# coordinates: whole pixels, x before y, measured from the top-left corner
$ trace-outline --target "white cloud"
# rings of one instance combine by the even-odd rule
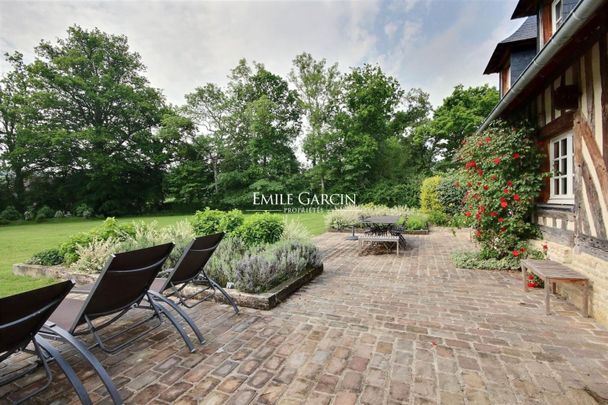
[[[181,104],[185,93],[206,82],[225,82],[226,76],[242,57],[264,63],[271,70],[284,75],[290,71],[292,58],[303,51],[341,63],[343,68],[359,64],[376,42],[376,38],[369,33],[378,9],[378,3],[363,1],[347,3],[335,2],[212,2],[173,1],[157,2],[132,1],[126,2],[1,2],[0,27],[0,49],[2,53],[21,50],[29,61],[33,59],[33,48],[42,38],[50,40],[65,36],[66,28],[75,23],[87,28],[97,27],[107,32],[127,35],[131,49],[139,52],[148,68],[148,75],[153,85],[162,88],[170,101]]]
[[[225,83],[227,74],[242,57],[264,63],[270,70],[282,75],[289,73],[292,59],[304,50],[316,57],[339,63],[343,71],[362,62],[378,63],[388,72],[396,76],[405,88],[420,87],[431,93],[433,103],[438,105],[457,83],[472,85],[495,80],[480,75],[495,44],[513,30],[515,24],[508,20],[516,0],[489,2],[460,0],[458,12],[438,24],[432,24],[442,8],[453,4],[456,0],[336,1],[241,1],[237,2],[175,1],[0,1],[0,52],[22,51],[28,61],[33,59],[33,48],[43,38],[51,41],[64,36],[67,26],[78,24],[86,28],[96,27],[110,33],[127,35],[132,50],[139,52],[148,68],[147,75],[153,85],[162,89],[170,102],[183,103],[183,95],[206,82]],[[491,16],[495,17],[493,33],[474,28]],[[1,62],[0,69],[7,69],[6,62]]]

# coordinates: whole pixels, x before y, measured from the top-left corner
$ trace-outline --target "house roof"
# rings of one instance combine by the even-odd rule
[[[512,19],[530,16],[535,15],[537,11],[537,6],[539,2],[538,0],[519,0],[511,18]]]
[[[534,15],[527,18],[517,30],[511,35],[499,43],[497,45],[485,69],[484,74],[498,73],[502,67],[506,53],[509,50],[513,47],[529,43],[535,46],[537,34],[537,25],[536,16]]]
[[[564,20],[561,26],[540,50],[505,95],[486,118],[477,131],[478,133],[486,128],[492,121],[509,113],[515,109],[533,100],[532,95],[545,85],[547,78],[554,77],[556,73],[563,69],[564,63],[580,55],[585,46],[590,46],[602,25],[608,12],[608,0],[565,0],[564,7],[568,5],[568,10],[564,14]]]

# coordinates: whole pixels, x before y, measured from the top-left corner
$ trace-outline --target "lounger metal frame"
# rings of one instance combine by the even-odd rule
[[[38,361],[18,372],[13,373],[0,379],[0,386],[10,383],[36,370],[42,365],[46,376],[46,381],[43,386],[31,392],[26,396],[15,401],[16,404],[25,402],[49,387],[53,379],[52,373],[48,365],[48,361],[55,361],[66,376],[83,404],[87,405],[92,403],[82,383],[71,366],[67,362],[56,348],[39,334],[44,323],[69,292],[74,284],[69,281],[42,288],[58,288],[57,296],[44,306],[10,322],[0,325],[0,333],[16,333],[14,329],[36,322],[22,340],[11,347],[6,348],[0,356],[0,363],[19,351],[33,354],[37,357]],[[36,294],[37,289],[23,294],[25,300],[27,294]],[[31,342],[33,350],[28,348]]]
[[[188,347],[190,352],[194,352],[195,348],[188,336],[174,316],[162,306],[157,304],[150,286],[174,247],[173,242],[168,244],[156,246],[148,249],[158,249],[165,247],[166,251],[162,255],[160,259],[153,263],[143,267],[125,269],[111,268],[118,255],[128,255],[139,251],[128,252],[112,255],[107,261],[102,271],[90,291],[68,331],[75,336],[82,336],[90,333],[96,342],[88,348],[100,347],[104,352],[114,353],[124,348],[151,331],[157,328],[163,323],[163,314],[176,329]],[[109,308],[107,311],[95,312],[88,311],[88,305],[94,301],[96,294],[106,275],[114,272],[122,275],[142,273],[147,271],[156,273],[150,276],[148,283],[137,296],[130,300],[120,307]],[[150,316],[129,326],[114,334],[102,337],[99,331],[112,324],[134,308],[153,311]],[[155,318],[157,319],[158,323],[135,336],[121,343],[111,346],[108,343]],[[96,325],[94,321],[98,318],[113,315],[115,316]],[[196,329],[197,338],[203,343],[202,335]],[[142,303],[145,299],[146,303]]]
[[[214,296],[218,290],[232,307],[236,314],[239,314],[239,309],[233,298],[216,282],[207,275],[204,268],[206,264],[223,239],[225,233],[219,233],[196,238],[190,243],[176,264],[167,277],[165,282],[160,289],[157,290],[160,296],[158,299],[170,305],[177,311],[181,313],[184,311],[179,310],[174,306],[174,302],[167,298],[175,296],[178,300],[179,304],[187,308],[192,308],[206,300]],[[190,253],[204,253],[211,252],[209,256],[191,275],[176,282],[172,280],[175,274],[179,271],[180,267]],[[205,284],[206,286],[195,292],[189,295],[185,295],[183,291],[189,284]],[[194,245],[205,239],[217,239],[216,243],[209,247],[197,249],[192,248]],[[210,290],[213,290],[197,300],[192,304],[187,302]],[[168,291],[167,296],[162,295],[164,291]]]

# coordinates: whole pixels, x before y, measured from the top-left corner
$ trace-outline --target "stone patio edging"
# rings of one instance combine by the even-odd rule
[[[323,272],[323,264],[322,266],[309,268],[302,274],[287,280],[270,290],[266,292],[258,294],[241,292],[235,289],[225,289],[240,306],[265,310],[270,310],[278,305],[301,287]],[[13,274],[38,278],[52,278],[64,280],[72,280],[78,285],[94,284],[97,278],[97,274],[87,274],[75,272],[67,268],[60,266],[49,266],[19,263],[13,265]],[[215,301],[227,303],[222,294],[216,293],[214,296]],[[196,291],[196,287],[186,287],[185,293],[192,293]]]
[[[275,307],[288,298],[292,294],[323,272],[323,264],[322,266],[309,268],[307,271],[300,275],[287,280],[267,292],[257,294],[241,292],[235,289],[225,289],[237,303],[240,306],[264,310],[269,310]],[[222,294],[216,293],[214,297],[217,302],[227,303]]]
[[[91,284],[95,282],[97,278],[97,274],[88,274],[76,272],[73,271],[68,268],[61,266],[51,266],[20,263],[13,265],[13,274],[21,276],[27,276],[37,278],[52,278],[64,280],[73,280],[78,285],[82,285]]]

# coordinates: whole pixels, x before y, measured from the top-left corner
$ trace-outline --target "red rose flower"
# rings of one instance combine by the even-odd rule
[[[498,158],[494,158],[493,161],[495,165],[497,165],[501,162],[501,158],[497,157]]]
[[[496,175],[492,175],[491,178],[493,181],[497,180],[497,176]]]
[[[483,175],[483,170],[481,169],[478,170],[478,175],[481,176]]]
[[[511,180],[508,180],[507,182],[507,186],[510,187],[512,187],[513,184]]]
[[[548,249],[548,245],[547,244],[543,244],[543,246],[542,247],[544,251],[547,251]]]
[[[506,188],[502,191],[506,194],[510,193],[509,192],[509,189],[507,188]]]
[[[525,249],[527,248],[523,247],[521,249],[520,247],[520,252],[523,253],[527,250]]]
[[[483,189],[487,191],[489,189],[488,185],[483,185]]]
[[[514,159],[518,159],[520,156],[520,154],[518,153],[514,153],[513,156]]]
[[[529,280],[533,280],[534,279],[534,275],[530,274],[528,277]]]
[[[476,167],[476,163],[473,159],[472,161],[467,162],[465,166],[468,169]]]
[[[506,208],[508,205],[509,204],[505,201],[502,201],[500,204],[502,208]]]
[[[491,138],[490,137],[486,137],[485,139],[486,143],[490,143],[491,142]]]
[[[498,214],[494,211],[493,211],[489,214],[493,217],[496,217],[497,215]]]
[[[498,220],[499,223],[501,223],[505,220],[501,217],[499,217]]]
[[[520,196],[518,194],[514,194],[513,199],[516,201],[520,201]]]
[[[479,212],[477,213],[476,214],[476,219],[479,220],[481,219],[481,216]]]
[[[529,288],[534,288],[536,287],[536,283],[532,282],[528,282],[528,284],[527,284]]]
[[[465,212],[465,216],[468,217],[472,216],[471,215],[471,213],[472,212],[469,211]]]
[[[483,212],[481,213],[485,212],[486,209],[485,206],[480,206],[479,208],[479,212]]]
[[[514,257],[518,257],[520,253],[518,250],[513,250],[512,253]]]

